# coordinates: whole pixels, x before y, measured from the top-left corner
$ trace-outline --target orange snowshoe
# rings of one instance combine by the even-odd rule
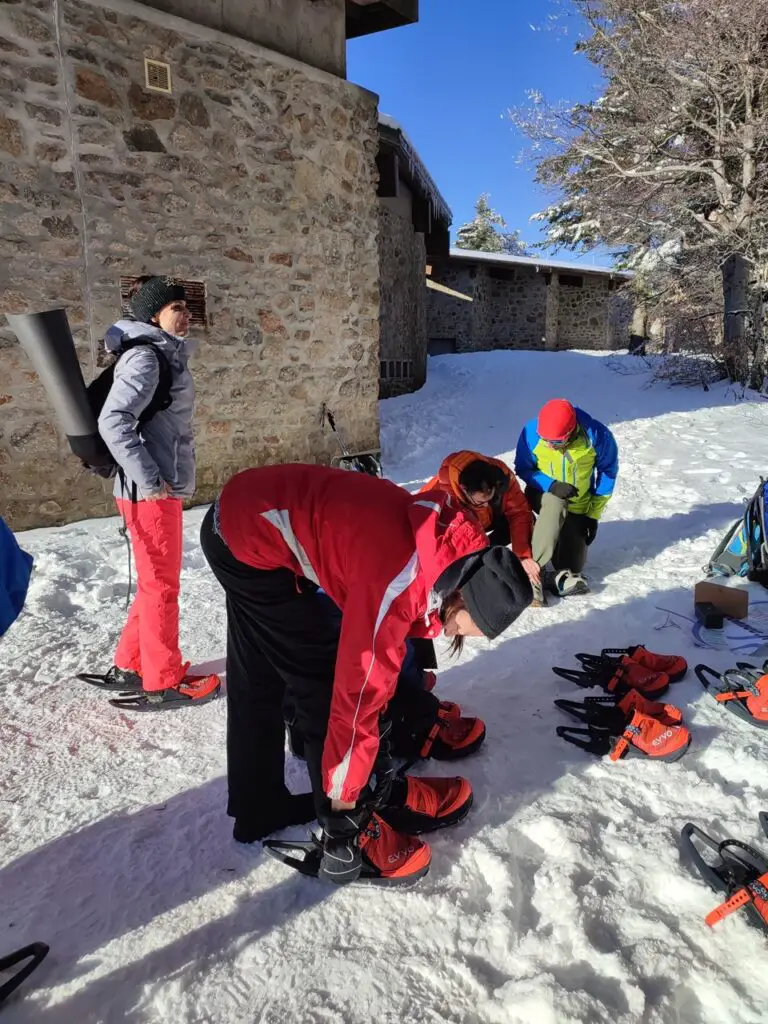
[[[362,863],[357,882],[391,886],[414,884],[428,873],[431,861],[431,849],[427,843],[413,835],[405,835],[389,826],[383,818],[374,812],[358,839]],[[262,845],[269,854],[305,876],[330,880],[322,873],[323,861],[323,841],[313,834],[309,841],[292,841],[268,840]]]
[[[634,688],[650,700],[661,696],[668,690],[671,680],[666,673],[644,667],[636,662],[630,660],[623,664],[599,663],[591,664],[582,671],[555,667],[551,670],[558,676],[583,688],[600,687],[608,693],[622,697]]]
[[[631,691],[620,698],[611,696],[589,698],[582,703],[568,700],[556,700],[555,704],[562,710],[585,723],[587,728],[557,727],[557,735],[586,751],[601,756],[608,755],[613,762],[623,758],[641,756],[663,761],[674,762],[683,756],[691,742],[690,732],[682,722],[682,712],[672,705],[647,700],[642,694]]]
[[[614,667],[635,663],[649,670],[666,674],[671,683],[679,681],[686,675],[688,668],[687,662],[683,657],[675,655],[662,655],[650,651],[643,645],[636,645],[621,649],[603,649],[599,655],[580,653],[575,656],[586,669],[595,666],[610,666]]]
[[[712,889],[725,894],[727,899],[705,917],[705,922],[712,927],[737,910],[745,909],[750,922],[768,932],[768,858],[760,851],[742,842],[729,838],[719,842],[694,824],[688,822],[681,832],[681,846],[686,857]],[[761,812],[759,819],[764,832],[768,835],[768,813]],[[703,854],[703,848],[711,852],[706,858]]]
[[[704,664],[696,666],[695,671],[697,678],[717,702],[743,720],[759,728],[768,728],[768,662],[760,668],[749,663],[741,662],[734,669],[730,669],[722,674]]]

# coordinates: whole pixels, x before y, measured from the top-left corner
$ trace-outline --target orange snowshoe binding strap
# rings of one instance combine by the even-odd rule
[[[632,662],[652,671],[663,673],[667,675],[672,683],[680,680],[686,675],[688,668],[687,662],[683,657],[676,655],[664,655],[651,652],[643,645],[635,645],[621,649],[604,648],[599,655],[580,653],[575,656],[585,668],[610,665],[614,666],[625,665]]]
[[[718,841],[693,824],[689,823],[682,829],[681,844],[682,851],[704,880],[714,891],[724,893],[727,898],[704,918],[710,928],[740,909],[745,909],[750,923],[768,931],[768,858],[758,850],[737,840],[729,839]],[[763,812],[759,817],[764,831],[768,834],[768,816]],[[708,851],[708,856],[704,857],[704,851]]]
[[[560,726],[556,730],[558,735],[588,752],[601,756],[608,755],[613,762],[626,757],[642,756],[672,762],[683,756],[690,744],[690,732],[682,723],[682,713],[675,706],[649,701],[640,694],[632,692],[622,698],[608,697],[589,698],[583,703],[564,700],[554,701],[560,709],[586,723],[586,729]]]
[[[632,689],[651,699],[661,696],[669,689],[670,679],[666,673],[648,669],[634,662],[630,661],[619,665],[609,663],[591,664],[582,671],[555,667],[551,670],[561,678],[585,688],[600,687],[609,693],[622,697]]]
[[[695,674],[704,687],[717,702],[743,720],[759,728],[768,728],[768,675],[765,664],[760,668],[749,663],[739,662],[735,668],[720,673],[704,664],[696,665]]]

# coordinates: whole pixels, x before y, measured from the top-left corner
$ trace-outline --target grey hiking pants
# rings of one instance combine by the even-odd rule
[[[524,493],[531,508],[537,516],[532,537],[532,557],[543,569],[551,561],[556,572],[567,568],[576,573],[582,572],[587,557],[586,528],[586,516],[567,512],[567,501],[529,486]]]

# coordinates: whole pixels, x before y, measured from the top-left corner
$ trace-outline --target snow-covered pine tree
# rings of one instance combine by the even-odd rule
[[[475,205],[475,218],[461,227],[457,233],[456,248],[484,252],[494,252],[512,255],[527,255],[526,248],[520,237],[519,231],[505,232],[496,231],[497,227],[506,228],[506,222],[502,215],[490,208],[488,193],[482,193]]]

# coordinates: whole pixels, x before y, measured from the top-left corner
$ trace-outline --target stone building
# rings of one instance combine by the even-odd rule
[[[629,279],[629,274],[581,264],[453,249],[448,256],[432,260],[427,282],[428,349],[431,354],[499,349],[614,349],[627,345],[629,335],[627,298],[618,288]]]
[[[377,160],[379,175],[380,337],[380,397],[385,398],[419,389],[426,379],[427,347],[426,296],[424,285],[424,273],[428,260],[448,255],[450,244],[449,232],[452,214],[410,140],[398,123],[383,114],[379,119],[379,149]]]
[[[224,480],[243,466],[286,460],[327,460],[335,450],[335,437],[321,425],[321,405],[328,403],[351,445],[367,449],[378,444],[379,286],[377,166],[379,134],[376,96],[345,81],[345,38],[416,21],[417,0],[23,0],[0,4],[0,314],[66,307],[87,380],[98,369],[103,331],[119,316],[125,279],[140,273],[166,273],[190,284],[201,347],[193,364],[197,387],[198,501],[210,499]],[[38,380],[0,316],[0,509],[15,529],[112,512],[108,486],[82,473],[57,432]]]

